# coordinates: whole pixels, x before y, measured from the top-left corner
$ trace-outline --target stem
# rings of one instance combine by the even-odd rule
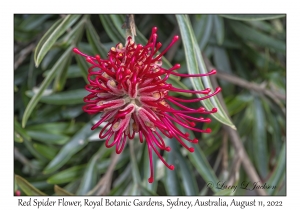
[[[132,37],[132,41],[134,42],[135,41],[134,36],[136,36],[136,28],[134,19],[134,15],[132,14],[128,14],[130,15],[126,15],[126,18],[124,26],[125,26],[126,32],[126,38],[125,43],[127,43],[127,39],[129,36]]]

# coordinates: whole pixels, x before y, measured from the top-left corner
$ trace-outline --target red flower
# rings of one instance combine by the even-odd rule
[[[181,104],[180,102],[186,103],[197,102],[211,97],[222,90],[218,87],[215,92],[210,94],[211,90],[209,88],[199,91],[185,90],[176,88],[167,82],[170,75],[185,77],[198,77],[211,75],[217,72],[213,70],[207,74],[187,75],[174,72],[174,70],[179,69],[181,65],[177,64],[169,69],[162,68],[162,57],[179,38],[175,36],[169,46],[159,54],[156,54],[162,45],[157,39],[156,27],[154,27],[150,38],[145,46],[135,43],[129,36],[125,47],[120,43],[109,50],[107,58],[100,58],[99,54],[94,57],[84,54],[74,47],[73,51],[78,54],[85,57],[87,62],[92,65],[88,70],[88,79],[89,83],[85,89],[91,93],[83,98],[86,104],[83,108],[84,111],[90,114],[102,113],[101,119],[91,128],[92,130],[98,127],[101,123],[107,122],[99,135],[100,139],[106,138],[105,146],[109,148],[116,145],[116,153],[121,153],[125,145],[127,138],[132,139],[138,133],[141,144],[144,140],[147,144],[149,156],[151,173],[148,182],[153,183],[153,170],[152,152],[154,151],[159,158],[169,169],[173,170],[174,166],[168,164],[160,154],[160,150],[170,151],[172,149],[165,145],[162,134],[169,138],[176,138],[180,144],[193,153],[194,149],[187,146],[183,141],[188,141],[193,143],[197,143],[198,139],[189,139],[188,133],[183,133],[176,127],[175,123],[178,125],[194,131],[207,133],[211,132],[211,129],[202,130],[195,128],[195,122],[201,122],[208,123],[212,120],[208,118],[199,118],[190,116],[189,114],[205,114],[214,113],[218,110],[215,108],[209,111],[202,107],[198,109],[191,109]],[[185,100],[169,95],[169,91],[201,94],[206,95],[200,98]],[[182,110],[173,109],[170,103],[182,109]]]
[[[18,190],[16,190],[15,193],[16,196],[21,196],[21,192]]]

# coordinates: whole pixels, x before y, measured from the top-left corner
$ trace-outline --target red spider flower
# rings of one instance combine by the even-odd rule
[[[88,70],[88,74],[87,78],[89,82],[85,88],[91,93],[83,98],[86,104],[82,109],[89,114],[103,113],[100,119],[91,129],[93,130],[106,121],[106,124],[99,133],[99,138],[106,139],[105,144],[108,148],[116,146],[116,153],[120,154],[124,148],[127,138],[132,139],[138,134],[141,144],[144,140],[147,144],[150,164],[150,173],[149,183],[153,183],[154,175],[152,155],[153,150],[159,158],[170,170],[174,169],[174,165],[169,165],[161,155],[159,150],[164,150],[168,152],[172,149],[166,145],[162,137],[164,135],[169,138],[175,138],[180,144],[191,152],[193,152],[195,148],[188,147],[184,141],[188,141],[193,143],[197,143],[198,139],[190,139],[188,133],[184,133],[179,130],[175,124],[194,131],[206,133],[210,133],[211,129],[202,130],[195,128],[195,122],[209,123],[211,120],[207,118],[189,116],[192,114],[204,114],[215,113],[218,109],[207,110],[202,107],[195,109],[189,108],[179,102],[187,103],[196,102],[212,97],[222,90],[218,87],[216,91],[210,94],[211,90],[207,88],[204,90],[198,91],[179,89],[166,82],[170,75],[182,77],[200,77],[215,74],[215,69],[207,74],[198,74],[192,75],[176,73],[174,70],[179,69],[181,65],[177,64],[169,69],[162,68],[162,57],[179,38],[175,36],[170,44],[161,53],[157,53],[163,44],[157,41],[156,27],[154,27],[150,37],[146,45],[136,44],[131,37],[128,37],[125,47],[120,43],[110,49],[107,58],[101,58],[98,54],[94,57],[85,54],[74,48],[74,52],[86,58],[86,61],[92,65]],[[169,91],[199,94],[203,94],[203,97],[188,100],[182,99],[169,95]],[[182,110],[174,109],[170,104],[180,107]]]

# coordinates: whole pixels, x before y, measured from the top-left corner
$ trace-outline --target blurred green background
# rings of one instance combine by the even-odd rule
[[[213,128],[210,134],[190,133],[200,140],[193,153],[186,152],[176,141],[165,140],[171,146],[173,151],[164,155],[167,162],[175,164],[175,170],[170,172],[155,156],[155,179],[153,184],[148,184],[149,166],[147,147],[136,139],[131,151],[128,145],[120,156],[115,155],[114,149],[107,149],[102,141],[98,139],[99,128],[91,132],[91,127],[99,115],[92,116],[82,112],[83,98],[88,92],[84,89],[88,66],[84,59],[72,53],[71,49],[76,46],[83,52],[90,55],[100,54],[104,58],[112,46],[125,41],[123,25],[126,15],[30,15],[16,14],[14,19],[14,155],[15,191],[20,190],[23,195],[198,195],[286,195],[286,26],[286,19],[285,15],[151,15],[135,15],[137,33],[136,42],[144,44],[154,26],[158,27],[158,41],[163,43],[163,49],[177,33],[181,38],[165,56],[165,66],[181,63],[180,73],[190,73],[196,70],[186,64],[193,55],[199,58],[198,64],[206,64],[207,71],[214,68],[218,70],[218,74],[209,78],[213,87],[222,86],[222,94],[218,94],[218,99],[223,106],[227,126],[212,117],[212,123],[200,126]],[[253,180],[261,179],[260,185],[275,186],[262,191],[241,189],[242,183],[250,183],[248,188],[253,189]],[[194,88],[189,78],[178,78],[168,82],[190,90]],[[200,49],[199,53],[186,54],[186,50],[191,48]],[[226,185],[238,185],[236,190],[220,189]],[[201,103],[194,103],[190,106],[199,107]],[[236,130],[231,129],[228,124],[235,125]],[[183,30],[189,28],[188,34]],[[182,97],[189,97],[185,95],[176,95]]]

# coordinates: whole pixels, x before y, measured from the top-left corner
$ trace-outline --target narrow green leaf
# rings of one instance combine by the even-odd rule
[[[285,17],[285,15],[283,14],[264,14],[266,15],[260,14],[229,14],[219,15],[225,18],[237,20],[248,21],[266,20],[275,19]]]
[[[174,196],[183,195],[183,193],[180,188],[180,184],[178,183],[181,183],[175,170],[169,170],[166,166],[165,169],[165,175],[163,180],[167,194],[168,195]],[[172,149],[171,150],[171,151],[166,153],[166,154],[165,158],[167,163],[176,167],[175,159],[176,161],[176,151]],[[169,145],[173,149],[172,144],[173,146],[176,142],[166,138],[164,138],[165,140],[166,145]]]
[[[217,15],[213,15],[214,23],[215,34],[217,39],[218,44],[221,45],[223,44],[224,38],[224,23],[223,18]]]
[[[279,123],[276,117],[276,115],[272,115],[272,113],[269,115],[271,116],[267,118],[271,120],[270,121],[272,125],[273,130],[272,137],[273,146],[274,146],[276,151],[276,155],[280,154],[280,153],[282,146],[283,142],[282,139],[282,135]]]
[[[15,174],[15,179],[18,185],[25,194],[29,196],[37,196],[35,195],[41,196],[45,196],[46,194],[37,189],[33,186],[26,180],[20,176],[16,175]]]
[[[54,48],[50,49],[39,66],[40,69],[45,70],[46,70],[44,73],[43,71],[43,77],[47,76],[45,75],[44,75],[47,71],[48,70],[51,69],[50,66],[52,63],[55,63],[55,60],[58,60],[59,54],[60,52],[61,54],[62,49],[60,48]],[[34,64],[34,69],[31,71],[36,72],[36,68],[37,69],[35,65]],[[34,56],[33,58],[33,64],[34,62]],[[35,82],[36,84],[36,81]]]
[[[118,176],[115,180],[113,184],[113,187],[117,187],[122,185],[124,183],[132,178],[131,173],[132,168],[131,167],[131,163],[128,163],[126,167],[120,175],[121,176]]]
[[[94,27],[90,21],[88,21],[87,24],[87,35],[88,41],[91,45],[95,54],[100,54],[101,57],[105,57],[107,56],[107,52],[105,48],[100,41],[100,39]]]
[[[194,33],[187,15],[176,15],[182,37],[183,42],[187,61],[188,71],[191,74],[207,73],[206,67],[202,57],[200,49],[196,41]],[[216,96],[214,96],[209,99],[201,101],[204,106],[209,110],[212,110],[214,107],[218,109],[217,113],[212,114],[213,117],[224,124],[229,126],[234,129],[236,129],[234,125],[229,118],[226,113],[223,109],[222,106]],[[192,77],[191,81],[195,90],[201,90],[207,88],[213,89],[209,77],[201,77],[203,78],[196,77]]]
[[[61,122],[56,122],[52,123],[45,123],[33,125],[28,126],[27,129],[28,130],[33,131],[37,131],[50,133],[57,134],[61,134],[68,129],[69,123]]]
[[[256,150],[256,155],[254,155],[254,160],[256,164],[259,173],[262,178],[266,178],[266,177],[268,173],[268,165],[267,165],[269,157],[268,155],[267,144],[267,140],[265,124],[265,115],[261,101],[258,97],[255,97],[254,102],[254,103],[255,121],[253,129],[253,148],[255,152]]]
[[[261,47],[268,47],[283,53],[287,52],[286,51],[286,44],[282,41],[274,38],[251,27],[245,24],[238,21],[230,21],[229,24],[235,33],[243,39],[247,41],[250,41],[255,43]]]
[[[212,33],[213,25],[213,15],[201,15],[201,17],[198,21],[197,18],[194,24],[196,39],[200,46],[200,49],[204,49],[206,46]]]
[[[75,195],[76,190],[77,190],[81,180],[81,178],[79,178],[75,180],[66,185],[63,189]]]
[[[252,95],[248,94],[240,94],[236,96],[234,96],[229,100],[225,100],[225,102],[227,106],[228,111],[230,115],[234,115],[243,110],[249,105],[249,101],[250,102],[253,100]]]
[[[52,160],[55,156],[57,152],[57,149],[56,149],[52,147],[46,146],[42,144],[39,144],[35,143],[34,145],[33,143],[33,147],[41,154],[49,160]]]
[[[46,33],[42,38],[35,49],[34,58],[36,66],[38,67],[44,57],[54,44],[59,37],[73,24],[74,24],[81,15],[69,15],[62,20],[58,20]]]
[[[97,115],[71,138],[71,140],[66,144],[65,144],[56,156],[47,166],[44,170],[45,175],[46,174],[54,172],[60,168],[71,159],[73,155],[74,155],[88,144],[88,137],[90,134],[92,125],[94,120],[99,120],[99,115]]]
[[[216,184],[218,181],[218,179],[215,173],[208,162],[204,153],[200,147],[199,145],[195,145],[189,142],[186,142],[187,145],[194,148],[194,152],[192,153],[188,152],[188,156],[194,166],[206,183],[211,183]],[[194,139],[195,137],[192,131],[185,130],[188,134],[189,132],[189,137],[190,139]],[[211,188],[214,192],[218,192],[219,190],[215,188]]]
[[[77,78],[82,76],[81,71],[78,65],[74,64],[72,65],[70,65],[67,72],[67,78]]]
[[[104,144],[103,144],[98,151],[98,152],[95,153],[89,162],[86,168],[82,177],[82,180],[76,193],[76,195],[85,195],[96,185],[97,179],[97,169],[96,165],[98,160],[102,158],[104,154],[107,149]]]
[[[178,147],[176,144],[176,147],[173,143],[172,147],[172,151],[173,149],[176,151],[175,155],[178,162],[179,168],[179,170],[181,174],[181,178],[183,185],[185,193],[185,195],[189,196],[193,195],[197,195],[197,183],[195,179],[195,176],[193,176],[193,172],[191,169],[190,164],[182,155],[182,154],[177,147]],[[173,139],[173,142],[175,142],[175,139]]]
[[[63,91],[65,92],[58,93],[54,93],[50,95],[44,96],[43,95],[40,99],[40,102],[43,102],[48,104],[61,105],[68,105],[83,104],[83,98],[89,94],[89,92],[84,89],[76,89],[78,90]],[[28,91],[27,90],[26,95],[30,97],[34,96],[33,92],[32,91]]]
[[[56,195],[61,196],[74,196],[74,194],[73,194],[62,188],[61,188],[57,185],[54,186],[54,191]]]
[[[65,135],[59,134],[54,134],[45,132],[37,131],[32,131],[28,130],[28,135],[33,139],[42,142],[46,144],[48,143],[51,144],[55,144],[62,145],[66,143],[69,139],[69,137]]]
[[[261,20],[263,21],[249,21],[245,23],[247,24],[262,31],[267,33],[272,34],[276,33],[276,30],[272,24],[267,21]]]
[[[138,184],[141,183],[141,179],[139,170],[138,169],[138,165],[136,157],[137,152],[136,154],[135,152],[134,145],[132,141],[129,141],[130,155],[130,161],[132,168],[132,175],[134,183],[134,184]]]
[[[64,68],[60,68],[59,71],[58,71],[53,84],[53,90],[56,91],[60,91],[64,89],[64,85],[65,85],[67,77],[67,72],[71,62],[72,58],[71,56],[66,59],[68,59],[63,67]]]
[[[24,139],[24,144],[25,146],[34,157],[39,160],[43,162],[46,161],[47,161],[47,159],[33,147],[33,143],[30,141],[28,141],[25,137]]]
[[[230,65],[229,57],[226,50],[224,48],[220,47],[214,47],[213,52],[214,60],[215,66],[216,64],[217,69],[219,69],[225,72],[230,73],[232,72],[231,63]]]
[[[214,194],[214,196],[231,196],[235,194],[235,191],[232,189],[223,189]]]
[[[27,121],[31,113],[37,104],[42,95],[42,94],[44,91],[49,85],[53,79],[56,73],[59,69],[64,67],[64,65],[68,59],[69,56],[71,56],[72,49],[73,47],[72,46],[68,48],[60,58],[54,65],[51,70],[43,81],[37,93],[32,97],[25,110],[22,121],[22,127],[25,127]]]
[[[51,184],[62,184],[71,182],[75,180],[83,174],[84,170],[86,167],[86,165],[81,165],[79,166],[74,166],[70,168],[64,170],[53,175],[47,179],[47,182]]]
[[[125,37],[124,37],[119,33],[117,31],[119,26],[121,28],[123,23],[116,28],[115,27],[112,21],[110,20],[109,15],[99,15],[101,22],[106,32],[112,41],[117,44],[118,43],[123,43],[125,41]]]
[[[36,30],[40,25],[41,27],[43,22],[44,22],[52,16],[53,15],[48,14],[44,14],[38,15],[36,14],[32,15],[34,14],[30,15],[23,21],[22,21],[20,25],[18,25],[18,28],[23,29],[21,30],[27,31]]]
[[[77,45],[78,43],[81,39],[84,31],[85,25],[88,19],[89,19],[89,15],[84,15],[82,19],[74,26],[73,25],[70,31],[69,31],[63,36],[59,39],[58,40],[55,44],[55,45],[60,46],[66,46],[73,45],[71,44]]]
[[[80,68],[81,72],[81,74],[87,84],[89,83],[88,79],[87,78],[88,72],[87,74],[89,67],[87,63],[83,57],[79,55],[75,55],[76,62],[77,62]]]
[[[21,136],[19,137],[23,139],[24,138],[28,140],[29,141],[31,141],[31,139],[29,135],[27,134],[26,130],[22,128],[16,119],[14,119],[14,126],[15,132],[19,135]]]
[[[145,196],[157,196],[159,195],[155,192],[151,190],[150,190],[142,185],[140,184],[139,183],[138,187],[141,191],[141,194]]]
[[[217,46],[213,47],[213,58],[215,66],[218,70],[226,72],[230,74],[231,72],[232,74],[231,65],[229,59],[229,57],[225,48]],[[231,95],[234,90],[234,86],[232,83],[222,80],[220,81],[220,85],[222,88],[224,96],[225,95]]]
[[[280,181],[283,177],[285,175],[286,169],[286,146],[285,142],[282,146],[281,151],[277,160],[277,165],[274,171],[269,179],[266,183],[271,186],[270,188],[266,190],[269,195],[274,195],[275,190],[278,190]],[[272,187],[275,186],[274,188]]]

